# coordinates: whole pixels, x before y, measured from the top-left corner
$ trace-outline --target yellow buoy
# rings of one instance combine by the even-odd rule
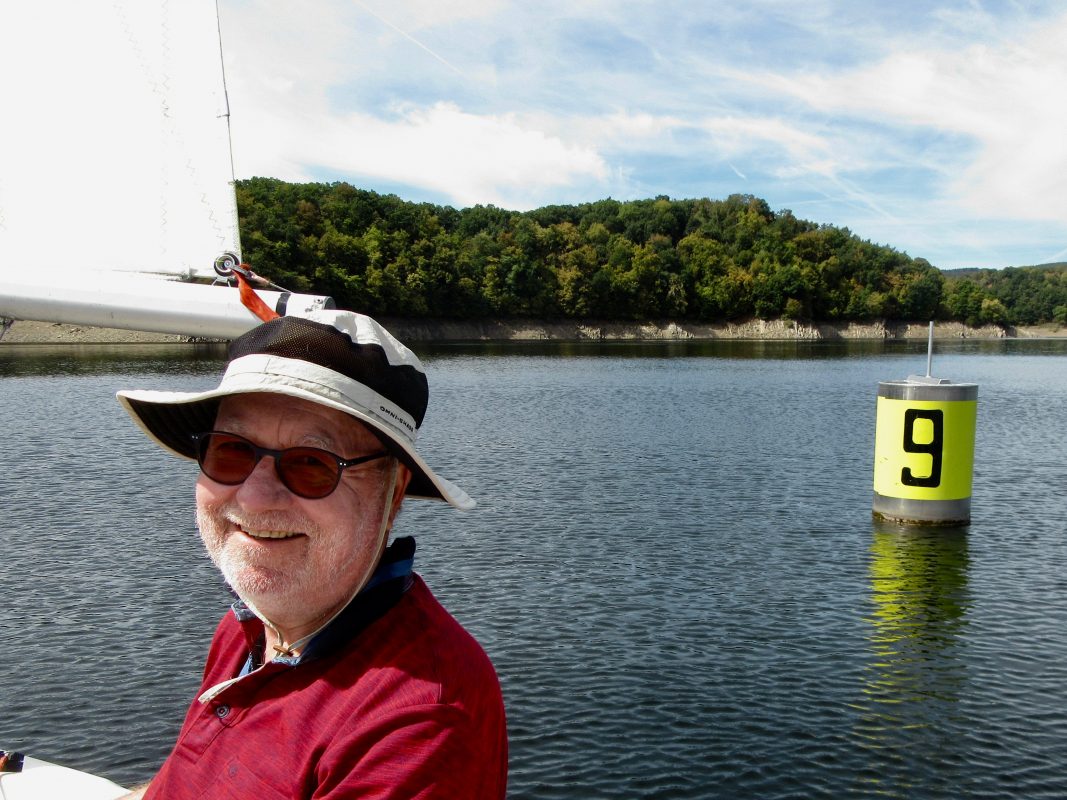
[[[930,377],[928,365],[928,376],[910,376],[907,380],[879,382],[876,420],[873,511],[875,516],[906,523],[944,525],[967,523],[970,517],[978,386],[972,383],[953,383],[946,379]]]

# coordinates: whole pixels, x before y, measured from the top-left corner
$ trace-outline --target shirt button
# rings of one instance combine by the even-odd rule
[[[227,705],[219,705],[215,711],[217,717],[221,719],[226,717],[230,711],[230,707]]]

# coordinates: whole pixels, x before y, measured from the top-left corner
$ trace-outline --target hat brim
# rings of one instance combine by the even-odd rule
[[[273,393],[301,399],[338,410],[364,423],[382,440],[384,445],[412,471],[412,478],[405,493],[408,497],[443,500],[459,510],[470,510],[477,504],[466,492],[434,472],[405,437],[373,415],[350,403],[338,402],[295,385],[283,383],[274,384],[264,383],[254,387],[226,387],[225,380],[219,388],[202,392],[170,392],[150,390],[124,390],[117,392],[118,400],[142,430],[154,441],[166,450],[180,457],[196,460],[196,450],[193,436],[212,429],[222,398],[230,396],[253,393]]]

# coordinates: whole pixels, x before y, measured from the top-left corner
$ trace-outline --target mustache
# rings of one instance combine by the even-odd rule
[[[296,533],[313,534],[320,532],[319,526],[308,518],[298,514],[274,511],[261,513],[250,513],[241,509],[234,502],[225,502],[217,505],[209,506],[197,510],[197,521],[203,531],[205,522],[216,528],[221,522],[245,530],[287,531]]]

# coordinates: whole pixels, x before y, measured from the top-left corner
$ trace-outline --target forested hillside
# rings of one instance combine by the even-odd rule
[[[1051,264],[1033,267],[1014,267],[1001,270],[972,270],[958,276],[948,274],[946,283],[945,314],[951,318],[973,324],[975,320],[1027,325],[1051,322],[1067,325],[1067,264]]]
[[[457,318],[510,317],[727,321],[754,317],[828,321],[949,318],[972,323],[1036,323],[1067,315],[1067,271],[1012,270],[1007,284],[993,270],[950,280],[924,260],[857,238],[849,230],[803,221],[788,211],[773,212],[762,199],[738,194],[723,200],[609,200],[516,213],[486,205],[466,209],[411,203],[339,183],[293,184],[257,177],[237,184],[244,258],[259,272],[292,290],[332,294],[340,306],[378,315]]]

